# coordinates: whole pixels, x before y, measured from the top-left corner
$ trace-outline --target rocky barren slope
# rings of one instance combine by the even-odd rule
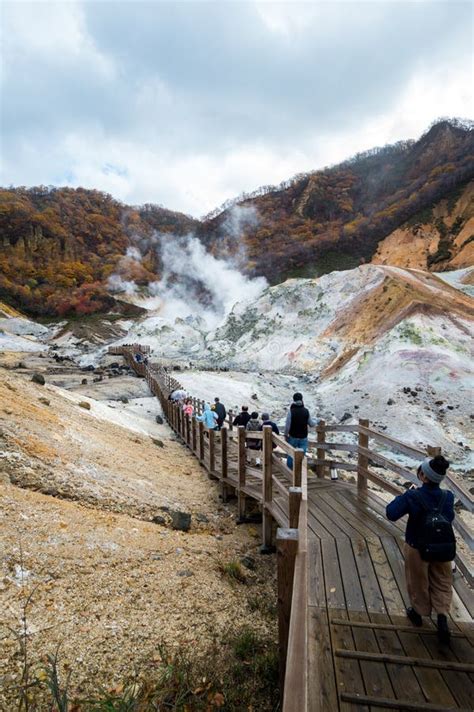
[[[124,341],[141,341],[153,347],[153,358],[203,369],[182,373],[183,384],[202,397],[225,394],[229,405],[240,405],[239,390],[247,402],[254,402],[257,409],[268,409],[281,418],[293,390],[303,389],[309,402],[321,417],[338,420],[348,413],[355,417],[366,417],[383,425],[392,435],[426,445],[436,443],[465,464],[470,455],[467,445],[474,415],[470,394],[473,300],[470,295],[472,270],[444,273],[442,277],[426,272],[385,266],[366,265],[353,270],[332,273],[317,279],[294,279],[265,290],[254,301],[237,303],[221,326],[208,333],[198,318],[179,319],[172,323],[158,316],[150,316],[134,324]],[[209,376],[207,368],[228,369],[232,372]],[[205,385],[216,378],[211,389]]]
[[[150,675],[160,662],[159,645],[164,642],[171,651],[191,647],[198,654],[219,639],[250,625],[264,636],[273,635],[273,619],[261,610],[274,610],[272,561],[258,556],[257,531],[250,526],[236,527],[233,507],[220,504],[217,491],[196,462],[176,441],[168,427],[155,424],[157,401],[143,395],[144,383],[123,373],[99,383],[75,386],[77,374],[68,362],[59,374],[57,362],[35,354],[4,352],[0,365],[0,567],[0,710],[17,709],[22,662],[16,636],[22,629],[21,616],[27,596],[33,593],[27,612],[28,648],[33,680],[41,676],[46,654],[53,654],[60,643],[60,675],[72,672],[70,696],[91,694],[120,685],[137,670]],[[245,583],[233,582],[222,574],[222,566],[239,560]],[[44,373],[46,385],[30,382],[32,373]],[[71,392],[53,384],[59,380],[69,383]],[[259,597],[261,608],[252,604]]]

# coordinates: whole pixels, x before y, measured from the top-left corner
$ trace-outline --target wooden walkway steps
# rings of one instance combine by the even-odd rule
[[[474,709],[473,595],[460,574],[455,574],[453,602],[450,625],[454,635],[449,647],[439,646],[434,625],[429,620],[421,630],[411,626],[404,615],[408,600],[404,585],[402,525],[389,523],[382,515],[384,504],[375,494],[360,495],[353,484],[323,481],[308,483],[308,525],[311,531],[308,543],[309,570],[308,601],[309,614],[308,627],[308,710],[372,710],[385,709],[424,710]]]
[[[250,499],[261,507],[263,549],[267,551],[277,542],[279,639],[283,712],[378,712],[389,710],[474,711],[474,606],[472,558],[459,552],[450,619],[452,638],[449,646],[439,646],[434,623],[426,618],[422,628],[413,628],[404,614],[408,601],[404,583],[403,538],[405,522],[392,523],[385,518],[385,502],[379,493],[385,491],[393,495],[403,490],[384,474],[388,470],[410,483],[416,480],[416,465],[426,453],[370,428],[367,420],[360,420],[358,425],[317,425],[314,451],[307,458],[265,427],[263,434],[232,428],[232,415],[221,432],[208,431],[194,418],[185,417],[180,407],[167,399],[170,392],[182,386],[164,370],[136,362],[135,353],[148,354],[147,348],[136,344],[110,349],[111,353],[122,354],[138,375],[145,376],[152,392],[160,399],[167,421],[212,477],[219,481],[224,501],[231,492],[237,495],[238,515],[244,520]],[[463,482],[451,475],[446,484],[465,508],[473,512],[474,502]],[[414,469],[403,467],[385,454],[389,449],[414,459]],[[457,531],[467,546],[472,548],[473,536],[467,524],[459,521]],[[354,482],[328,478],[333,467],[357,475]],[[262,439],[262,451],[252,451],[246,447],[246,439]],[[370,447],[370,440],[384,446],[384,455]],[[196,413],[202,412],[203,401],[192,398]],[[285,455],[293,456],[293,470],[286,468]],[[309,463],[315,467],[316,473],[308,472]],[[327,441],[335,433],[338,441]],[[370,480],[380,492],[368,486]],[[273,522],[279,527],[275,536]]]

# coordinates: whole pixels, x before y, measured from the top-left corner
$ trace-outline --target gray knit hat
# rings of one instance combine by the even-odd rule
[[[443,456],[437,456],[433,459],[427,458],[423,460],[420,466],[423,473],[430,481],[439,484],[443,479],[450,464]]]

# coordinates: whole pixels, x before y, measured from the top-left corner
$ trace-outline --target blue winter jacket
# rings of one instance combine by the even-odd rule
[[[446,498],[441,512],[451,523],[454,518],[454,497],[451,491],[442,490],[437,484],[429,484],[423,483],[423,485],[415,489],[408,490],[403,494],[396,497],[392,502],[387,505],[386,510],[387,518],[392,521],[396,521],[408,513],[408,520],[406,528],[405,537],[406,542],[411,546],[416,548],[416,544],[418,540],[418,535],[424,519],[425,510],[420,500],[430,509],[434,509],[438,507],[443,493],[446,492]]]
[[[211,410],[209,404],[205,404],[204,411],[201,416],[197,416],[196,420],[202,421],[207,428],[214,429],[217,424],[218,416],[216,412]]]

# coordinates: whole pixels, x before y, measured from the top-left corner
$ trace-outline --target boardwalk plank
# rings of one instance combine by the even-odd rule
[[[339,705],[333,655],[326,608],[319,608],[310,606],[308,610],[308,664],[310,672],[308,676],[308,709],[314,711],[338,711]]]
[[[317,495],[317,502],[315,502],[316,512],[312,510],[315,515],[324,525],[329,531],[332,531],[334,537],[339,537],[343,533],[352,538],[356,538],[361,536],[356,528],[355,529],[347,519],[330,506],[324,497],[322,492]],[[311,494],[310,505],[313,503],[315,494]]]
[[[458,705],[474,709],[474,683],[469,674],[460,672],[446,670],[441,672],[443,678],[450,690]],[[435,636],[434,636],[430,638],[426,637],[425,643],[426,648],[430,654],[432,659],[459,662],[459,658],[452,648],[453,643],[449,646],[440,646]]]
[[[356,491],[344,489],[338,492],[338,498],[344,499],[345,505],[357,516],[364,517],[367,525],[376,532],[378,536],[387,536],[385,535],[399,536],[403,529],[395,523],[391,522],[386,518],[384,506],[375,507],[371,494],[358,496]]]
[[[360,512],[360,516],[355,516],[351,510],[348,502],[344,496],[338,494],[337,489],[332,492],[321,494],[320,498],[349,524],[357,532],[357,536],[375,540],[379,533],[373,529],[379,529],[376,525],[372,528],[367,524],[368,520],[367,514],[361,507]],[[382,529],[382,534],[386,533]]]
[[[428,703],[437,703],[448,706],[455,706],[456,702],[439,670],[417,667],[415,673],[422,688]],[[422,634],[399,632],[398,636],[402,645],[406,655],[419,658],[430,657],[429,653],[424,643],[424,638]]]
[[[309,574],[308,583],[308,605],[322,608],[326,606],[326,600],[321,548],[321,540],[312,537],[308,539],[308,570]]]
[[[338,553],[342,575],[347,611],[366,611],[365,601],[362,589],[351,543],[348,539],[343,540],[339,539],[337,542]]]
[[[385,665],[381,662],[374,662],[360,661],[361,670],[367,695],[386,698],[396,698]],[[379,648],[375,636],[374,631],[368,628],[354,628],[353,633],[356,649],[370,652],[379,653]],[[360,622],[369,621],[368,614],[360,611],[353,611],[349,613],[349,619]],[[371,706],[371,712],[379,712],[379,708]]]
[[[402,616],[405,611],[405,607],[402,595],[397,581],[394,576],[380,538],[376,543],[368,542],[368,549],[379,585],[384,599],[387,610],[390,615]]]
[[[386,613],[386,607],[377,579],[367,546],[366,541],[359,539],[352,542],[354,554],[368,612]]]
[[[387,664],[387,670],[397,698],[407,698],[420,703],[425,702],[425,696],[413,669],[411,667],[394,664]],[[405,656],[405,651],[396,632],[391,630],[375,630],[375,636],[381,652],[401,656]],[[371,614],[370,619],[375,622],[382,622],[387,620],[387,617],[382,614]]]

